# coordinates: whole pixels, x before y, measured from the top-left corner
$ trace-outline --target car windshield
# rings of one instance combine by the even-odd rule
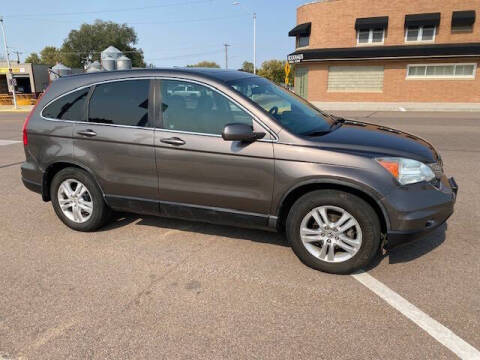
[[[234,80],[227,82],[231,87],[257,104],[274,118],[281,126],[298,135],[311,135],[317,133],[328,132],[335,120],[330,116],[322,112],[300,97],[289,91],[263,78],[251,76],[251,77]]]

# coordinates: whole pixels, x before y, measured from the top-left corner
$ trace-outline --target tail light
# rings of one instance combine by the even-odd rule
[[[39,96],[36,103],[26,118],[22,128],[23,138],[23,142],[24,146],[27,146],[28,144],[28,138],[27,129],[29,121],[36,109],[43,95],[48,91],[49,87],[50,86],[48,86],[44,93]]]

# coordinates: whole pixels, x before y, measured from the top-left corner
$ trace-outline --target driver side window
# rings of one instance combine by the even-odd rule
[[[250,115],[224,96],[217,92],[207,87],[193,83],[183,81],[171,80],[161,80],[161,89],[162,103],[161,108],[162,114],[163,128],[170,130],[174,130],[216,135],[220,135],[227,124],[232,123],[244,123],[253,126],[253,121]]]

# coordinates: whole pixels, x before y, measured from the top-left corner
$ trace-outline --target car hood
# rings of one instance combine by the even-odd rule
[[[416,136],[394,129],[378,125],[349,120],[345,120],[345,122],[330,132],[322,135],[307,137],[315,146],[349,152],[359,152],[373,156],[387,156],[411,158],[426,163],[433,163],[439,161],[439,156],[431,144],[424,140]]]

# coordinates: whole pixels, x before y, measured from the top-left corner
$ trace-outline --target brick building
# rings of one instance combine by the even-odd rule
[[[401,106],[413,108],[428,108],[449,107],[480,109],[480,75],[477,66],[480,59],[480,23],[476,19],[476,13],[480,12],[480,1],[476,0],[320,0],[300,6],[297,10],[297,26],[288,33],[296,39],[296,51],[288,56],[289,63],[295,63],[295,91],[314,103],[327,108],[335,108],[335,104],[349,102],[368,108],[397,108]]]

